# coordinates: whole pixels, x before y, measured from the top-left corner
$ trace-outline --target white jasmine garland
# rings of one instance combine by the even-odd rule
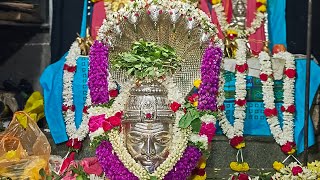
[[[121,30],[119,25],[124,19],[128,19],[129,22],[136,25],[139,17],[142,13],[147,11],[147,4],[149,8],[150,6],[157,7],[163,11],[163,15],[165,13],[171,14],[169,12],[173,10],[177,11],[181,16],[178,18],[184,18],[188,22],[192,18],[191,24],[194,27],[199,24],[204,33],[208,33],[210,38],[217,33],[216,27],[205,13],[200,10],[192,5],[181,1],[173,1],[169,0],[155,1],[136,0],[134,1],[129,1],[127,5],[123,8],[118,10],[120,11],[107,13],[106,18],[108,20],[104,20],[102,25],[99,30],[97,39],[100,41],[109,43],[112,47],[113,41],[112,37],[105,34],[111,34],[109,32],[114,32],[117,34],[121,34]]]
[[[219,124],[222,129],[223,133],[229,138],[227,139],[231,139],[236,136],[243,136],[244,125],[244,121],[246,116],[246,106],[240,106],[236,104],[235,105],[234,115],[235,119],[233,127],[230,122],[228,120],[226,116],[224,111],[218,110],[218,116]],[[236,87],[235,92],[235,100],[239,99],[244,100],[245,100],[247,92],[246,91],[246,72],[243,73],[236,71],[235,78],[236,83],[235,84]],[[236,54],[236,65],[244,65],[246,62],[246,44],[245,40],[241,39],[237,39],[238,46],[238,50]],[[223,74],[223,66],[224,60],[222,60],[221,65],[219,88],[217,101],[218,107],[223,106],[225,98],[224,91],[224,86],[225,80]]]
[[[293,131],[294,124],[293,119],[294,121],[294,114],[285,111],[283,114],[283,128],[281,128],[279,120],[277,116],[266,117],[272,134],[276,142],[281,146],[288,142],[294,142],[294,129]],[[274,83],[273,78],[268,78],[267,81],[261,81],[263,85],[262,87],[263,97],[264,104],[265,108],[273,109],[275,106],[274,99],[275,101],[274,93],[274,89],[273,87]],[[284,76],[283,87],[283,106],[287,109],[290,105],[294,105],[294,88],[295,78],[289,78],[286,76]],[[273,73],[270,56],[265,52],[261,52],[259,55],[259,61],[261,65],[261,74],[265,74],[269,76]],[[274,55],[273,57],[282,59],[286,60],[285,63],[285,69],[295,69],[295,65],[294,56],[287,52],[281,52]]]
[[[216,123],[216,119],[215,116],[206,114],[207,115],[205,115],[200,118],[201,122],[203,122],[207,124],[212,123],[216,124],[214,123]]]
[[[243,31],[239,31],[239,37],[245,37],[250,36],[250,35],[255,33],[258,28],[260,28],[265,19],[265,17],[264,13],[257,11],[254,19],[251,23],[250,27],[246,27],[246,29],[242,32]],[[222,31],[225,32],[230,28],[230,24],[227,21],[226,15],[224,11],[224,8],[221,2],[214,5],[213,4],[213,9],[214,9],[217,15],[217,19]]]
[[[76,128],[75,119],[75,112],[73,111],[69,108],[66,112],[63,113],[64,119],[66,126],[66,131],[69,138],[70,139],[77,139],[81,141],[87,136],[89,129],[88,125],[89,117],[87,113],[82,113],[82,121],[78,129]],[[71,72],[67,71],[69,70],[64,70],[63,75],[63,93],[62,91],[63,105],[66,106],[71,107],[74,105],[73,102],[73,94],[72,89],[73,85],[72,84],[74,79],[75,71]],[[69,66],[70,67],[76,67],[76,61],[81,54],[81,51],[78,42],[75,41],[72,45],[67,56],[66,57],[65,65]],[[90,106],[91,102],[89,90],[89,88],[86,97],[85,105],[83,106],[87,107]]]

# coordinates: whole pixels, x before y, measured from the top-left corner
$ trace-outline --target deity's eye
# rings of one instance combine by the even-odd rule
[[[132,143],[137,144],[143,142],[143,138],[144,139],[142,135],[139,133],[135,132],[131,132],[129,133],[128,134],[128,140]]]
[[[163,132],[156,134],[154,137],[155,141],[159,144],[166,144],[170,142],[171,138],[170,134],[167,132]]]

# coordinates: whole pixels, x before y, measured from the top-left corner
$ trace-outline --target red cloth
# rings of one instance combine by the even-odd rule
[[[264,23],[260,28],[258,28],[256,32],[250,36],[249,35],[249,40],[257,41],[261,41],[259,42],[254,42],[250,41],[250,47],[254,54],[258,54],[260,53],[263,46],[263,43],[260,42],[266,40],[264,28]],[[247,9],[247,18],[246,23],[247,27],[251,27],[251,23],[255,17],[256,9],[256,0],[248,0]],[[230,24],[232,17],[233,10],[232,7],[232,0],[222,0],[222,3],[224,7],[226,16],[227,16],[227,20]],[[219,32],[217,36],[221,39],[225,38],[224,37],[221,31],[221,28],[218,22],[216,13],[213,9],[211,13],[212,22],[217,26]],[[207,0],[200,0],[200,8],[205,12],[210,15],[210,11],[207,2]]]
[[[95,3],[93,9],[92,18],[91,31],[91,36],[95,39],[96,39],[98,32],[99,29],[102,24],[104,19],[106,18],[106,14],[104,6],[104,2],[102,1]]]
[[[250,47],[253,53],[253,54],[257,55],[261,52],[263,45],[263,43],[260,41],[265,41],[266,40],[264,27],[264,23],[262,23],[261,27],[257,29],[255,33],[249,36],[249,41]],[[247,27],[251,27],[251,23],[255,17],[256,9],[256,0],[248,0],[247,3],[247,18],[246,23]],[[259,41],[261,42],[252,42],[254,41]]]

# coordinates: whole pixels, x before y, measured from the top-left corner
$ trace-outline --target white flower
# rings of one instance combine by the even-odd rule
[[[205,135],[192,134],[190,137],[190,141],[197,145],[200,144],[200,147],[198,148],[206,150],[208,149],[208,137]]]
[[[216,123],[216,119],[215,116],[211,115],[207,115],[207,114],[203,116],[200,118],[201,121],[207,124],[212,123],[216,124],[214,123]]]
[[[95,131],[90,133],[89,136],[91,141],[96,137],[100,136],[104,134],[104,131],[102,127],[99,128]]]

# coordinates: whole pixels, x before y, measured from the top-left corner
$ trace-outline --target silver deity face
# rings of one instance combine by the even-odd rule
[[[124,135],[125,133],[124,139],[127,149],[131,156],[151,173],[166,159],[169,153],[168,149],[171,144],[172,134],[172,128],[174,121],[174,113],[169,107],[167,92],[166,88],[157,81],[153,81],[151,82],[144,82],[141,84],[137,85],[130,90],[130,94],[124,113],[124,119],[122,120]]]
[[[136,161],[141,163],[142,167],[143,166],[151,173],[165,160],[169,153],[168,148],[171,142],[172,136],[171,128],[173,124],[163,123],[132,123],[130,124],[126,124],[124,125],[126,137],[126,146],[129,152]]]

